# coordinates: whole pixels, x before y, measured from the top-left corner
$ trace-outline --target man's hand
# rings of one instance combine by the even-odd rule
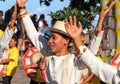
[[[65,27],[67,32],[72,39],[74,39],[78,37],[80,37],[82,30],[82,26],[80,22],[78,22],[78,26],[77,28],[76,20],[76,16],[72,17],[75,19],[73,20],[71,16],[69,17],[70,25],[67,19],[65,21]]]
[[[100,18],[105,17],[110,11],[113,7],[114,5],[118,0],[113,0],[109,3],[108,3],[104,10],[100,13]]]
[[[70,23],[69,24],[67,18],[65,21],[65,26],[66,30],[69,35],[73,40],[76,46],[76,48],[80,48],[79,47],[84,45],[81,39],[82,26],[80,22],[78,22],[78,27],[76,23],[76,18],[74,15],[73,19],[74,17],[74,21],[70,15],[69,19]]]
[[[119,71],[120,69],[120,63],[119,61],[117,68]]]
[[[40,63],[39,66],[40,69],[43,70],[46,68],[46,60],[47,59],[43,58]]]
[[[21,7],[25,6],[25,2],[26,4],[27,0],[17,0],[17,3],[19,7]]]

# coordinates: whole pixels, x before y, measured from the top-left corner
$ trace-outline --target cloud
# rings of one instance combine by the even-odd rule
[[[41,12],[45,11],[47,9],[44,7],[40,7],[34,10],[34,12],[38,14]]]
[[[40,8],[36,8],[34,11],[30,11],[29,14],[31,15],[35,14],[39,15],[40,14],[46,10],[46,7],[38,7]]]

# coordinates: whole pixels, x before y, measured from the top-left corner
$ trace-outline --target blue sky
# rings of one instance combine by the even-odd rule
[[[37,14],[39,18],[40,13],[41,14],[45,14],[46,18],[46,19],[48,22],[49,25],[51,20],[51,19],[47,14],[51,13],[50,12],[50,11],[54,12],[58,10],[65,8],[63,7],[68,7],[70,1],[69,0],[65,0],[62,2],[59,1],[61,0],[54,0],[52,1],[50,6],[48,6],[48,7],[43,4],[41,5],[39,4],[39,0],[28,0],[27,4],[26,2],[26,7],[30,15],[35,14]],[[0,10],[3,10],[4,12],[10,8],[14,5],[16,0],[7,0],[4,2],[0,2]]]
[[[47,22],[48,22],[49,26],[52,26],[50,24],[52,23],[50,22],[51,20],[50,16],[46,15],[50,13],[50,11],[55,12],[58,10],[60,10],[64,8],[64,7],[68,7],[68,6],[70,2],[70,0],[65,0],[62,2],[59,1],[61,0],[54,0],[52,1],[50,6],[45,6],[44,4],[40,5],[39,2],[39,0],[28,0],[27,4],[26,2],[26,7],[29,13],[29,15],[36,14],[38,15],[38,18],[40,14],[45,14]],[[0,2],[0,10],[3,10],[4,12],[10,8],[14,5],[16,0],[6,0],[6,2]],[[99,16],[98,15],[95,19],[94,24],[94,26],[96,26],[98,19]]]

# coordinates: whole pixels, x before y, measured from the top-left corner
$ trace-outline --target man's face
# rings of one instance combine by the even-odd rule
[[[11,48],[15,46],[16,46],[16,42],[15,39],[11,39],[10,43],[9,44],[10,49]]]
[[[67,45],[69,41],[64,38],[59,34],[55,33],[51,33],[49,41],[50,48],[53,53],[57,53],[64,52],[62,51],[68,49],[66,48],[65,45],[66,43]]]

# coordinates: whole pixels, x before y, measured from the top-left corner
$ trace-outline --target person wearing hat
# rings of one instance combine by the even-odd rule
[[[46,39],[37,32],[28,14],[27,13],[26,9],[20,9],[20,15],[22,18],[23,23],[27,34],[29,38],[32,42],[37,48],[45,57],[46,61],[46,65],[45,69],[46,75],[46,82],[50,84],[79,84],[80,82],[83,71],[86,68],[82,67],[81,66],[81,62],[76,58],[74,54],[73,54],[68,51],[68,47],[71,40],[71,38],[68,34],[65,28],[65,22],[63,21],[57,21],[54,25],[53,27],[49,28],[50,33],[51,32],[49,40]],[[18,0],[18,4],[20,7],[24,5],[25,4],[20,4],[23,2],[19,0]]]
[[[23,9],[20,9],[20,15],[22,18],[23,23],[25,27],[26,32],[28,36],[32,42],[45,57],[46,59],[46,64],[45,68],[41,68],[44,69],[46,72],[46,82],[49,84],[79,84],[81,79],[82,73],[84,69],[83,67],[81,70],[81,64],[80,66],[81,60],[90,68],[90,70],[102,80],[107,83],[111,83],[118,84],[120,79],[118,75],[117,74],[117,69],[114,68],[110,66],[100,62],[95,56],[92,52],[90,52],[88,48],[83,44],[80,38],[81,38],[80,36],[82,31],[82,27],[79,21],[78,26],[77,28],[76,24],[76,17],[74,17],[74,21],[73,22],[71,15],[69,19],[70,21],[70,25],[66,19],[65,23],[64,21],[58,21],[54,24],[52,28],[49,29],[51,32],[49,40],[47,40],[43,37],[39,36],[39,35],[35,29],[35,28],[28,14],[26,9],[24,9],[24,7],[26,0],[17,0],[18,6]],[[74,42],[76,47],[76,51],[75,54],[69,53],[68,49],[68,45],[69,45],[71,38]],[[108,69],[104,68],[107,67]],[[108,70],[107,72],[105,71]],[[104,66],[101,66],[102,65]],[[97,70],[98,69],[100,70]]]

